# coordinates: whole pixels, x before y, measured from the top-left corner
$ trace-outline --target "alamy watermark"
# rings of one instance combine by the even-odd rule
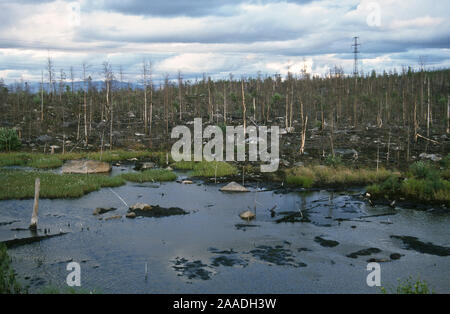
[[[207,126],[203,132],[202,118],[194,118],[194,132],[193,139],[194,147],[193,151],[194,161],[242,161],[246,161],[246,147],[248,144],[248,161],[253,162],[260,161],[268,164],[262,164],[260,167],[261,172],[274,172],[278,170],[279,164],[279,126],[273,126],[269,129],[265,126],[249,126],[245,128],[244,126],[226,126],[225,144],[224,141],[224,131],[218,126]],[[171,153],[172,157],[175,161],[192,161],[192,137],[191,130],[186,126],[177,126],[172,129],[171,138],[180,138],[172,147]],[[270,153],[268,150],[268,133],[270,133]],[[204,139],[209,140],[204,144]],[[237,153],[235,159],[235,149]]]
[[[81,285],[81,268],[79,263],[75,262],[72,262],[67,264],[66,270],[71,272],[67,275],[66,280],[66,282],[69,287],[80,287]]]
[[[381,7],[379,3],[377,2],[370,2],[368,3],[363,5],[362,9],[368,12],[367,19],[366,17],[366,22],[369,27],[380,27],[381,25]]]
[[[381,268],[380,264],[376,263],[371,263],[367,264],[367,271],[370,271],[366,279],[366,282],[369,287],[380,287],[381,285]]]

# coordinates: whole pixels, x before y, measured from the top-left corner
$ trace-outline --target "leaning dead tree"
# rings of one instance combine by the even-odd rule
[[[35,183],[35,193],[33,211],[31,221],[29,228],[30,230],[35,231],[37,230],[38,216],[39,199],[40,187],[40,179],[38,178],[36,178]]]

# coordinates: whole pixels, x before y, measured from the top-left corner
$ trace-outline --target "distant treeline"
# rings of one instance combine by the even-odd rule
[[[75,136],[87,144],[92,136],[102,130],[106,142],[113,142],[114,132],[127,128],[137,130],[151,136],[153,131],[170,135],[170,127],[198,116],[217,124],[244,123],[276,123],[283,127],[300,127],[308,120],[308,126],[334,130],[344,126],[365,127],[368,123],[382,128],[399,125],[410,130],[412,135],[419,133],[424,136],[430,136],[430,132],[449,132],[450,69],[433,71],[405,69],[399,73],[395,72],[372,73],[362,77],[347,77],[340,68],[336,68],[326,77],[312,77],[307,73],[290,73],[284,77],[280,75],[236,78],[231,74],[227,80],[213,80],[205,75],[195,82],[183,80],[181,72],[172,81],[167,74],[162,85],[157,88],[153,85],[150,64],[143,63],[142,79],[134,85],[122,82],[120,73],[113,73],[111,65],[104,62],[104,79],[101,85],[93,83],[85,69],[81,88],[76,88],[73,80],[62,71],[57,76],[50,65],[48,74],[42,77],[41,88],[33,94],[26,83],[16,83],[13,88],[8,88],[0,81],[1,126],[16,127],[23,137],[33,137],[51,130],[67,137]]]

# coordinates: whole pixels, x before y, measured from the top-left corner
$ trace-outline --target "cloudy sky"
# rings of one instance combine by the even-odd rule
[[[214,78],[225,78],[231,73],[235,76],[286,74],[288,70],[297,74],[304,66],[310,73],[323,75],[335,66],[342,66],[349,75],[353,67],[352,42],[354,36],[360,36],[361,64],[363,71],[400,69],[404,66],[419,67],[419,58],[430,68],[450,67],[450,1],[404,0],[229,0],[82,0],[78,1],[48,0],[0,0],[0,75],[6,82],[39,80],[49,55],[52,59],[57,73],[62,68],[67,74],[71,65],[77,77],[81,76],[81,63],[86,62],[89,66],[89,74],[99,79],[103,61],[110,61],[116,74],[122,66],[125,81],[137,81],[140,75],[143,59],[151,60],[156,80],[166,74],[175,77],[179,70],[186,79],[192,79],[205,73]]]

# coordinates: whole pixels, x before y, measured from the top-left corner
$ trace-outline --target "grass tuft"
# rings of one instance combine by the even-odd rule
[[[120,176],[128,181],[141,183],[146,182],[154,182],[158,181],[161,182],[168,181],[172,181],[176,180],[177,176],[171,171],[163,169],[149,169],[151,170],[146,170],[142,172],[129,173],[125,173]]]
[[[387,179],[392,173],[383,169],[378,170],[358,169],[347,168],[342,166],[326,166],[318,165],[320,166],[298,167],[286,170],[286,182],[291,185],[300,186],[306,188],[328,186],[360,186],[383,181]]]

